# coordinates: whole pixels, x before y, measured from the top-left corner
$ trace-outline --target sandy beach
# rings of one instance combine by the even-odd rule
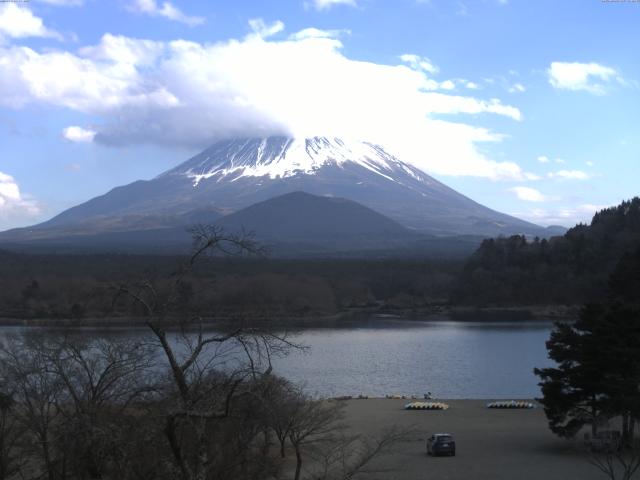
[[[373,435],[395,425],[402,427],[415,427],[419,433],[413,436],[400,446],[400,452],[391,455],[378,462],[394,471],[370,476],[365,478],[409,480],[439,479],[446,480],[530,480],[604,479],[603,474],[590,464],[581,442],[561,440],[549,431],[544,413],[541,407],[530,410],[508,410],[486,409],[486,400],[444,400],[451,408],[445,411],[408,411],[403,409],[403,405],[411,400],[375,399],[355,400],[346,401],[346,420],[354,432]],[[425,448],[426,439],[430,433],[453,433],[457,444],[457,455],[453,457],[432,457],[427,455]]]

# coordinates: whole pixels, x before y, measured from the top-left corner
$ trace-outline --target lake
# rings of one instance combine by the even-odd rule
[[[298,352],[275,362],[275,371],[296,382],[304,383],[309,391],[323,396],[356,395],[383,396],[389,394],[420,395],[430,391],[435,397],[456,399],[469,398],[532,398],[540,395],[537,378],[533,373],[533,368],[553,365],[548,358],[545,346],[553,322],[528,321],[508,322],[488,322],[375,320],[359,326],[339,329],[314,329],[303,331],[297,339],[311,348],[307,354]]]
[[[295,341],[310,347],[306,352],[295,351],[288,356],[274,360],[274,372],[306,387],[310,394],[321,396],[359,395],[382,396],[389,394],[418,395],[431,392],[434,397],[455,399],[474,398],[481,399],[532,398],[540,395],[537,379],[532,372],[533,368],[551,365],[545,346],[553,322],[535,321],[464,322],[446,320],[426,321],[373,318],[368,321],[337,328],[311,328],[296,333]],[[125,333],[119,329],[119,334],[141,336],[146,334],[145,330],[136,329]],[[0,335],[24,330],[20,327],[2,327]]]

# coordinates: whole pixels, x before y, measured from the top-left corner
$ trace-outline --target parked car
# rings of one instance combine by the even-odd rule
[[[444,455],[455,456],[456,450],[456,443],[451,434],[445,433],[437,433],[430,436],[427,441],[427,454],[434,456]]]

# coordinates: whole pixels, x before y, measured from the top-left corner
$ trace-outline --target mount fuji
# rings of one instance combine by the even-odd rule
[[[96,235],[123,235],[127,232],[155,231],[182,227],[198,222],[225,222],[224,218],[254,204],[295,192],[305,192],[319,197],[348,199],[386,217],[411,233],[435,236],[490,236],[515,234],[550,236],[545,228],[487,208],[450,188],[413,166],[398,159],[381,146],[371,143],[323,137],[303,138],[270,137],[226,140],[218,142],[198,155],[150,180],[142,180],[118,187],[105,194],[65,211],[48,221],[32,227],[13,230],[0,234],[0,242],[40,241]],[[312,216],[318,221],[323,212],[316,207]],[[252,229],[249,221],[245,227]]]

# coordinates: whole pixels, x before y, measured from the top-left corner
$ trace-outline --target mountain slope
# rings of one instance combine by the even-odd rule
[[[258,238],[276,240],[319,242],[331,241],[335,242],[354,241],[365,242],[369,240],[379,241],[384,240],[405,240],[419,236],[396,222],[374,211],[355,202],[341,198],[321,197],[302,192],[293,192],[252,205],[235,213],[222,218],[216,223],[231,233],[242,229],[255,232]]]
[[[264,139],[246,139],[219,142],[199,155],[158,177],[155,181],[167,183],[188,178],[198,198],[216,198],[218,208],[232,210],[291,191],[304,191],[318,195],[330,195],[351,199],[371,208],[401,223],[406,227],[434,234],[454,235],[459,234],[493,235],[514,233],[545,234],[540,227],[489,209],[469,199],[412,166],[399,160],[379,146],[365,142],[348,142],[335,138],[316,137],[309,139],[294,139],[279,137]]]
[[[136,219],[127,223],[133,229],[143,219],[154,219],[150,228],[176,227],[192,211],[207,210],[227,214],[283,194],[300,191],[316,195],[346,198],[370,208],[412,230],[435,235],[480,235],[485,236],[519,234],[546,236],[544,229],[528,222],[491,210],[460,194],[414,167],[403,162],[376,145],[364,142],[348,142],[335,138],[316,137],[308,139],[271,137],[260,139],[241,139],[221,141],[180,165],[149,181],[139,181],[120,187],[68,210],[48,221],[36,226],[0,234],[0,239],[21,239],[54,237],[70,233],[102,233],[127,230],[125,219]]]
[[[326,256],[371,257],[413,257],[417,256],[462,257],[470,254],[481,243],[482,237],[436,237],[415,232],[376,212],[353,201],[341,198],[316,196],[303,192],[293,192],[255,204],[214,221],[207,218],[204,222],[222,227],[229,234],[252,234],[261,246],[266,247],[271,256],[294,258]],[[2,245],[15,250],[31,252],[79,253],[114,252],[166,254],[189,252],[192,245],[192,238],[187,228],[181,227],[152,228],[84,233],[61,234],[49,237],[35,237],[15,243],[3,241]],[[60,227],[56,227],[58,232],[64,232]]]

